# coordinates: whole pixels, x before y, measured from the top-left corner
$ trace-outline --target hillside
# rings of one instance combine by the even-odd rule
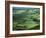
[[[40,29],[40,9],[38,8],[13,8],[13,30],[35,30]]]

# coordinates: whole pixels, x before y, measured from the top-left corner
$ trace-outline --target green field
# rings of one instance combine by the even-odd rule
[[[38,8],[30,8],[18,7],[13,7],[13,31],[18,30],[36,30],[40,29],[40,9]]]

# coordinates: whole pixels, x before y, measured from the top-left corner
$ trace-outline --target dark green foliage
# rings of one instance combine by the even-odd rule
[[[38,8],[24,8],[26,9],[22,8],[15,8],[17,9],[13,8],[13,30],[36,30],[40,29],[40,9]]]

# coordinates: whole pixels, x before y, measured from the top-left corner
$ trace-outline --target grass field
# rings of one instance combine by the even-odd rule
[[[40,29],[40,9],[38,8],[30,8],[18,7],[13,7],[13,31],[18,30],[36,30]]]

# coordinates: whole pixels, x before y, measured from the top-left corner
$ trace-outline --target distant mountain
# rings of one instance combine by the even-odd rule
[[[33,13],[40,12],[40,8],[29,8],[25,7],[27,8],[23,7],[13,7],[13,14],[17,14],[26,13]]]

